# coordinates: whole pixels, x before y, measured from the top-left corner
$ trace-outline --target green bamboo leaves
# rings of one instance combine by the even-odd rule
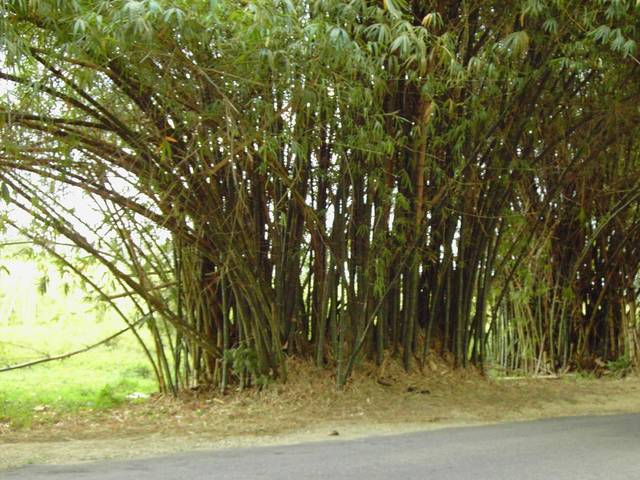
[[[336,384],[343,386],[361,362],[397,356],[407,369],[427,365],[428,354],[441,354],[457,365],[533,371],[563,369],[598,358],[612,361],[635,351],[637,274],[640,266],[638,207],[638,86],[634,63],[636,20],[633,2],[525,1],[521,2],[287,1],[156,1],[80,2],[55,11],[53,1],[3,3],[1,77],[10,92],[4,98],[0,170],[4,201],[33,217],[34,229],[23,227],[23,234],[38,238],[38,228],[61,235],[108,268],[143,316],[152,312],[154,346],[149,352],[160,382],[167,391],[203,383],[219,387],[259,385],[286,374],[286,357],[310,359],[336,371]],[[99,225],[68,204],[65,191],[84,192],[100,214]]]

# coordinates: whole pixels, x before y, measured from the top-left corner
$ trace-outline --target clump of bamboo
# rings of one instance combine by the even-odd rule
[[[0,152],[0,179],[6,203],[31,215],[32,226],[13,225],[34,238],[44,231],[66,238],[105,266],[143,315],[153,317],[154,363],[162,388],[171,391],[205,383],[225,390],[232,382],[243,387],[286,376],[286,357],[299,357],[335,369],[337,385],[344,385],[363,357],[381,361],[388,352],[401,358],[406,369],[423,365],[429,354],[450,354],[458,367],[472,364],[524,371],[557,370],[636,354],[639,244],[637,112],[629,107],[639,94],[631,38],[635,19],[626,1],[612,21],[601,2],[580,2],[587,24],[577,26],[568,9],[534,2],[496,7],[493,2],[260,2],[123,2],[105,11],[99,2],[6,2],[0,7],[1,77],[11,91],[0,103],[3,142]],[[92,205],[91,212],[76,211],[69,203],[81,191]]]

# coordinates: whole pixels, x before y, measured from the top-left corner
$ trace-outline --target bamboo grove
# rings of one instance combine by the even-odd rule
[[[527,0],[508,2],[485,0],[317,0],[197,1],[175,0],[3,0],[1,10],[0,178],[6,213],[2,222],[41,246],[114,308],[134,331],[150,328],[155,342],[144,346],[163,390],[172,391],[197,384],[244,386],[286,377],[287,358],[300,357],[334,370],[338,386],[344,385],[360,362],[399,358],[406,369],[422,367],[430,354],[446,357],[456,366],[534,372],[581,368],[637,355],[640,251],[639,62],[636,57],[640,9],[635,0]],[[106,267],[112,280],[91,277],[82,264],[87,258]],[[126,296],[139,312],[133,316],[118,305]],[[29,224],[14,219],[17,210],[29,214]]]

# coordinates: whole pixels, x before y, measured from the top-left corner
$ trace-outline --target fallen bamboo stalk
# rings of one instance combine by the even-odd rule
[[[82,353],[86,352],[104,344],[125,333],[141,323],[145,317],[144,318],[128,327],[119,331],[112,335],[96,343],[68,353],[54,356],[49,356],[20,364],[10,365],[0,369],[0,373],[19,369],[31,367],[36,365],[59,360],[63,360]]]

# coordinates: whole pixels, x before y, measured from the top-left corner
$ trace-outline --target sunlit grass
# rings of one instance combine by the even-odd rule
[[[54,361],[27,368],[0,373],[0,423],[9,423],[15,428],[28,427],[44,411],[67,412],[85,408],[108,408],[122,403],[130,393],[149,394],[157,389],[153,373],[133,335],[127,333],[104,345],[62,361]],[[124,322],[110,311],[98,308],[76,284],[62,293],[62,281],[49,271],[51,278],[47,292],[38,291],[38,277],[42,273],[28,262],[12,262],[11,275],[3,273],[0,280],[0,367],[17,364],[44,357],[62,354],[94,344],[125,327]]]
[[[89,354],[85,354],[66,360],[8,372],[0,373],[0,421],[9,422],[15,427],[24,427],[30,425],[35,414],[44,410],[51,410],[63,412],[73,411],[82,408],[105,408],[115,406],[124,401],[127,395],[136,392],[147,394],[156,390],[156,385],[152,373],[142,357],[131,351],[104,348]]]

